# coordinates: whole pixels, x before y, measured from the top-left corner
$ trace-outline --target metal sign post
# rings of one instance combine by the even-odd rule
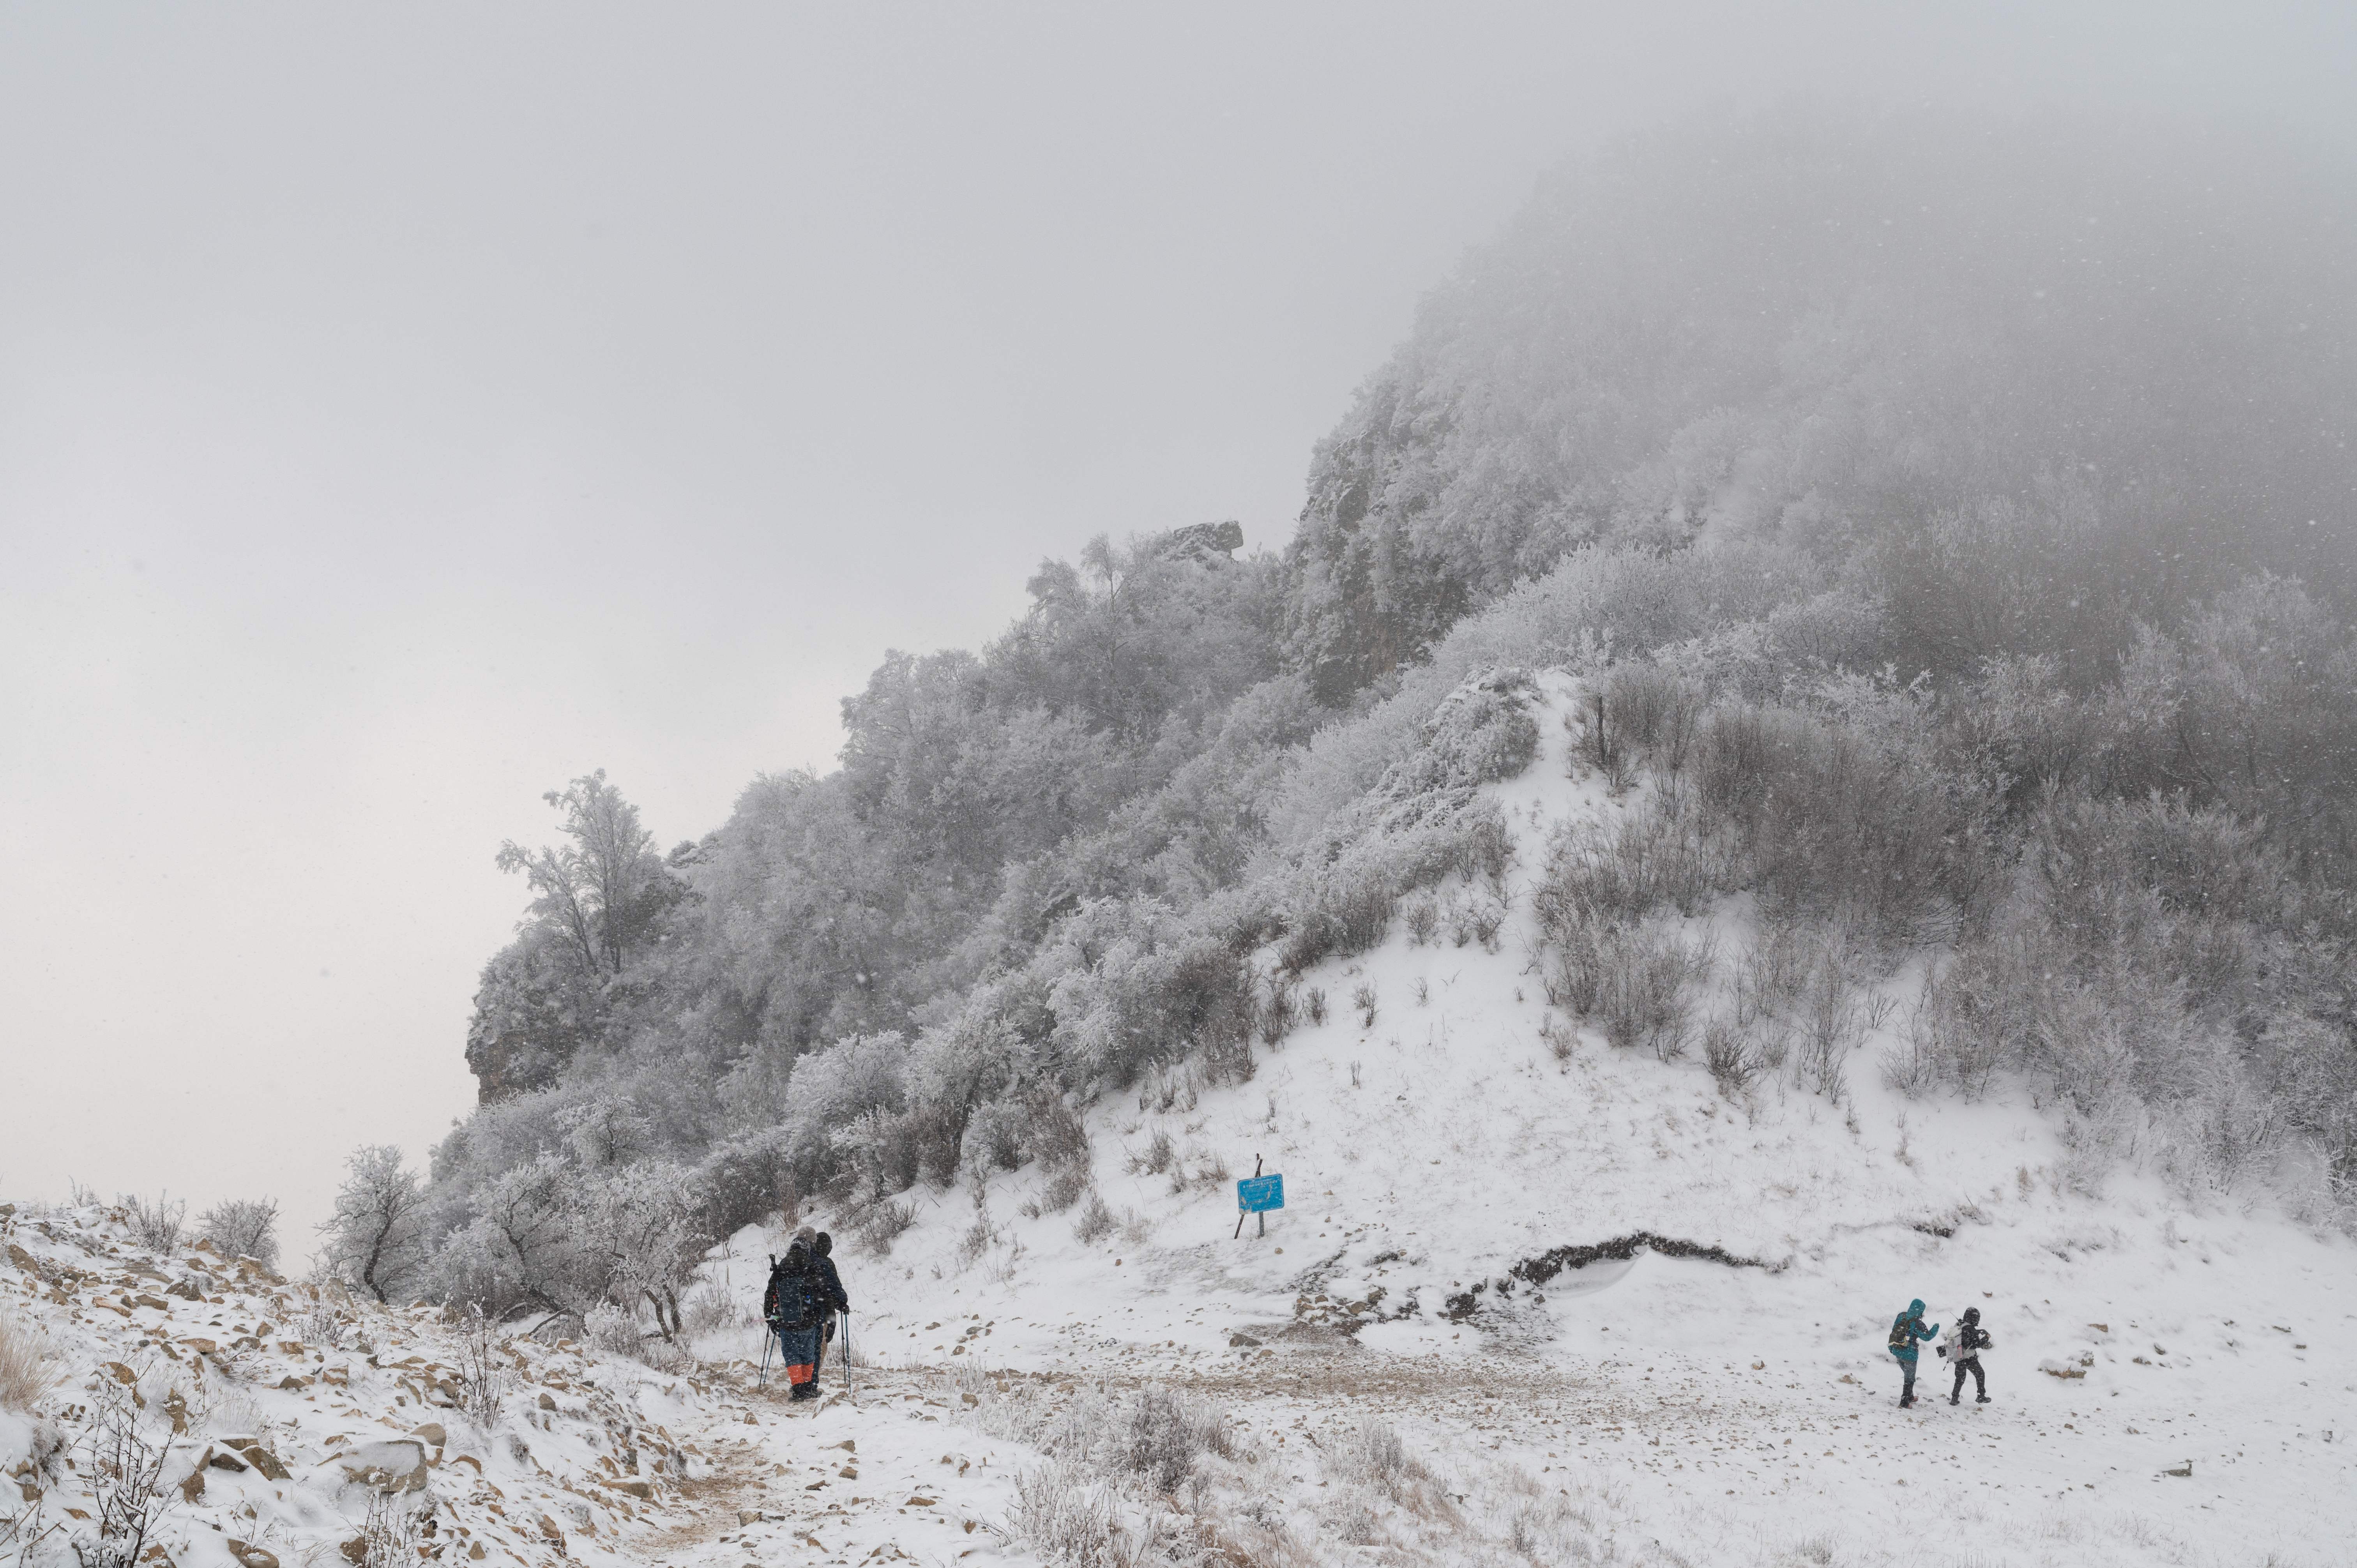
[[[1238,1181],[1238,1202],[1240,1213],[1236,1232],[1239,1237],[1244,1214],[1257,1215],[1258,1236],[1265,1237],[1265,1212],[1284,1208],[1283,1178],[1281,1174],[1260,1175],[1262,1160],[1256,1155],[1254,1176]]]

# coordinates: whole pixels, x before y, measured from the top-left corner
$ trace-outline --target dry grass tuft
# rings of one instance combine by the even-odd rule
[[[0,1316],[0,1408],[28,1414],[57,1382],[60,1372],[38,1337],[13,1316]]]

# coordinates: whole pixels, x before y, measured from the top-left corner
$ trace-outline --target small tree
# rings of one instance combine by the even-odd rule
[[[349,1176],[337,1197],[335,1215],[318,1228],[325,1240],[324,1261],[337,1275],[369,1291],[380,1303],[388,1300],[419,1275],[432,1253],[426,1198],[415,1172],[404,1167],[399,1149],[387,1144],[360,1148],[348,1161]]]
[[[496,857],[500,870],[524,875],[534,897],[529,918],[560,933],[587,975],[595,979],[621,973],[629,950],[662,904],[670,880],[637,811],[606,779],[603,769],[574,780],[565,791],[546,791],[545,801],[561,811],[569,844],[532,850],[508,841]]]
[[[697,1232],[694,1198],[684,1171],[674,1165],[650,1161],[634,1164],[605,1178],[587,1195],[587,1221],[608,1270],[606,1285],[608,1296],[619,1305],[646,1302],[665,1341],[673,1340],[681,1329],[680,1293],[689,1280],[702,1239]]]
[[[231,1199],[217,1205],[199,1216],[196,1228],[200,1235],[210,1240],[229,1257],[251,1257],[269,1267],[275,1268],[281,1248],[274,1232],[279,1208],[274,1197],[255,1199]]]

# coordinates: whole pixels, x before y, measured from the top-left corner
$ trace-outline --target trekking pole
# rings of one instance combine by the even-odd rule
[[[853,1385],[851,1343],[847,1312],[842,1319],[845,1345],[842,1359],[845,1380],[846,1397],[856,1400],[856,1391]]]
[[[766,1372],[774,1337],[765,1324],[764,1350],[760,1373],[758,1386],[766,1388]]]

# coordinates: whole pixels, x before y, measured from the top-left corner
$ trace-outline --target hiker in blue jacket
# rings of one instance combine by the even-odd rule
[[[1918,1298],[1892,1322],[1887,1347],[1902,1366],[1904,1379],[1900,1408],[1910,1407],[1914,1402],[1914,1387],[1919,1353],[1918,1343],[1934,1338],[1938,1333],[1938,1325],[1926,1326],[1921,1319],[1926,1305]]]

